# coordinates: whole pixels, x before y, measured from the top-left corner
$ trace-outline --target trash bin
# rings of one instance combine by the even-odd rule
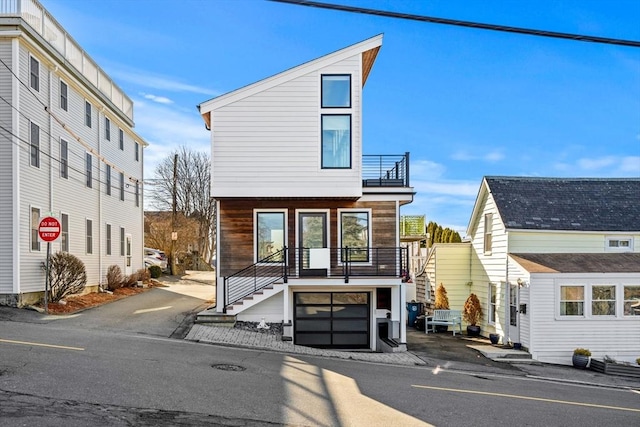
[[[417,318],[422,312],[423,303],[415,302],[409,302],[408,304],[407,302],[408,318],[407,325],[411,327],[415,327],[415,322]]]

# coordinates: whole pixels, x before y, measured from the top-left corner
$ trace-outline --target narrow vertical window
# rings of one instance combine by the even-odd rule
[[[492,241],[493,213],[487,213],[484,217],[484,252],[489,254],[492,250]]]
[[[369,212],[341,212],[340,217],[341,248],[348,248],[349,252],[343,261],[349,260],[355,262],[369,262],[369,256],[370,237],[369,228]]]
[[[497,319],[497,285],[494,283],[490,283],[489,288],[489,308],[488,313],[489,317],[488,322],[491,324],[495,324]]]
[[[68,179],[68,141],[61,139],[60,142],[60,176],[63,178]]]
[[[104,122],[105,130],[105,139],[110,142],[111,136],[110,137],[111,132],[110,131],[111,127],[111,123],[109,118],[105,117],[105,124]]]
[[[62,81],[60,81],[60,108],[65,111],[68,111],[68,87],[66,83]]]
[[[122,129],[119,129],[119,149],[123,151],[124,149],[124,133]]]
[[[85,125],[90,128],[92,127],[92,107],[89,101],[85,101]]]
[[[93,252],[93,237],[92,224],[92,220],[88,219],[86,221],[86,253],[88,254],[92,254]]]
[[[106,224],[106,255],[111,255],[112,253],[112,247],[111,249],[112,244],[112,240],[111,233],[112,229],[111,228],[111,224]]]
[[[124,177],[124,173],[120,173],[120,200],[123,201],[125,200],[125,193],[124,188],[125,190]]]
[[[139,161],[139,144],[140,143],[136,142],[134,144],[135,157],[135,161]]]
[[[322,168],[351,168],[351,115],[322,115]]]
[[[61,250],[64,252],[69,252],[69,219],[67,214],[61,214]]]
[[[86,185],[88,188],[92,188],[92,156],[90,153],[86,153],[85,169],[86,179]]]
[[[33,57],[30,57],[30,84],[31,88],[37,91],[39,91],[39,82],[40,72],[39,67],[40,63]]]
[[[560,286],[560,316],[584,316],[584,286]]]
[[[40,251],[40,244],[38,231],[40,220],[40,209],[31,207],[31,251]]]
[[[111,178],[111,171],[112,169],[110,165],[106,165],[106,194],[110,196],[111,194],[111,189],[112,185]]]
[[[40,168],[40,128],[34,123],[30,121],[30,165],[36,167]]]
[[[256,233],[256,254],[257,260],[264,260],[269,257],[269,261],[276,262],[281,262],[282,258],[272,259],[272,255],[283,249],[285,244],[285,216],[284,212],[256,212],[256,219],[257,226]]]
[[[140,206],[139,199],[140,199],[139,192],[139,183],[140,182],[136,181],[135,186],[135,206],[138,207]]]
[[[120,256],[124,256],[125,254],[125,230],[122,226],[120,229]]]

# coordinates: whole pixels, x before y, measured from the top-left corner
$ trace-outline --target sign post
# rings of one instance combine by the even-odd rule
[[[41,219],[38,229],[38,235],[40,240],[47,242],[46,265],[46,274],[45,287],[44,300],[45,312],[48,313],[48,300],[49,284],[50,277],[49,272],[50,250],[51,242],[56,240],[60,237],[61,231],[61,226],[59,221],[54,217],[48,216]]]

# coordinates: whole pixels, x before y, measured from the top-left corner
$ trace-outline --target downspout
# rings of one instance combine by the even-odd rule
[[[19,82],[17,81],[11,84],[12,97],[15,107],[12,111],[12,121],[13,135],[11,136],[12,144],[12,176],[15,181],[13,187],[12,217],[13,217],[12,245],[13,249],[13,279],[12,290],[14,295],[19,299],[21,278],[20,274],[21,256],[21,241],[20,237],[21,227],[20,207],[21,203],[21,195],[20,191],[21,185],[20,175],[21,171],[20,164],[20,117],[18,113],[21,109],[20,105],[19,86]],[[12,68],[18,76],[20,72],[19,59],[19,46],[17,37],[11,40],[11,48]]]
[[[100,111],[104,111],[104,106],[102,106],[98,109],[97,120],[97,150],[98,154],[97,165],[98,181],[97,185],[98,189],[98,209],[97,240],[99,244],[98,253],[99,258],[98,267],[98,286],[101,286],[101,279],[103,268],[103,257],[102,232],[103,223],[102,218],[102,201],[101,176],[101,160],[102,156],[101,147],[101,137],[100,126],[101,122]]]
[[[49,212],[53,213],[54,197],[53,174],[53,164],[54,160],[53,145],[52,119],[50,114],[47,114],[48,121],[49,151],[49,206],[48,208]],[[52,99],[53,74],[51,70],[49,70],[48,75],[48,84],[49,88],[48,95],[48,101],[47,103],[50,107]],[[56,217],[59,215],[55,215]]]
[[[505,327],[504,329],[506,338],[504,342],[510,342],[510,329],[511,325],[510,312],[510,301],[511,287],[509,281],[509,269],[508,262],[509,244],[508,231],[505,231],[506,242],[505,261]]]

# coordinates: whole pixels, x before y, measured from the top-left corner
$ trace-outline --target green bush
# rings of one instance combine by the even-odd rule
[[[576,348],[573,353],[575,355],[591,356],[591,354],[590,350],[583,348]]]
[[[58,252],[50,257],[49,264],[49,276],[50,284],[49,293],[51,302],[58,302],[66,296],[72,294],[81,292],[85,288],[87,280],[85,265],[80,259],[73,255],[65,252]]]
[[[162,272],[161,266],[153,265],[148,268],[151,278],[158,278],[161,276]]]

